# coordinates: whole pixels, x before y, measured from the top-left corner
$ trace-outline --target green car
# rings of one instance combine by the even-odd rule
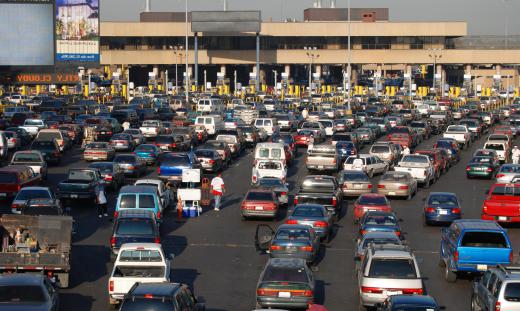
[[[466,167],[467,178],[480,177],[484,177],[489,179],[493,179],[499,166],[497,160],[492,157],[482,156],[477,156],[472,158]]]

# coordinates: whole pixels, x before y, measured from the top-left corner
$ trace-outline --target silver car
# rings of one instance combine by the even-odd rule
[[[387,232],[383,231],[379,232],[374,230],[373,232],[369,232],[364,235],[360,240],[357,240],[357,243],[354,256],[355,260],[362,262],[364,260],[364,256],[367,249],[372,245],[393,244],[398,245],[402,245],[402,240],[392,232]]]
[[[496,182],[499,183],[511,183],[515,177],[520,176],[520,164],[503,164],[499,169],[496,175]]]
[[[373,186],[368,176],[365,172],[357,170],[342,170],[338,175],[338,183],[340,186],[344,196],[358,196],[362,194],[371,193]]]
[[[520,294],[518,290],[520,287],[520,266],[504,266],[500,265],[496,267],[488,269],[481,278],[474,282],[473,287],[471,303],[471,311],[490,310],[513,311],[520,310]],[[500,305],[499,309],[495,308]]]
[[[400,294],[409,294],[424,295],[423,281],[414,255],[408,247],[401,245],[383,244],[385,245],[372,245],[366,250],[363,261],[358,271],[358,277],[360,298],[360,302],[363,306],[372,307],[385,301],[388,296]]]

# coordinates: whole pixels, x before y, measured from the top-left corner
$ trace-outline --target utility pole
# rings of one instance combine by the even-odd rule
[[[309,64],[309,97],[312,93],[312,67],[315,59],[319,58],[320,55],[317,52],[317,48],[316,46],[310,47],[305,46],[304,49],[306,52],[306,54],[310,61]]]
[[[436,82],[436,69],[437,61],[441,59],[442,58],[441,49],[431,49],[429,50],[430,52],[429,56],[433,61],[433,81],[432,86],[434,90],[435,93],[437,93]]]

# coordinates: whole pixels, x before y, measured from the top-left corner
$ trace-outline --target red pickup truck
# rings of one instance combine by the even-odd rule
[[[440,150],[436,149],[432,149],[428,150],[420,150],[413,152],[418,154],[427,155],[434,164],[435,174],[436,178],[438,179],[442,174],[446,173],[448,164],[447,159],[442,154]]]
[[[503,223],[507,223],[520,222],[520,184],[512,184],[496,183],[491,187],[483,204],[481,218],[485,220],[494,220]]]
[[[386,139],[389,141],[400,145],[404,148],[406,145],[410,148],[414,147],[414,139],[412,130],[408,127],[404,126],[395,126],[390,129]]]

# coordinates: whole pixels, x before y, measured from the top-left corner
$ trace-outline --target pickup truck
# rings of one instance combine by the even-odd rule
[[[339,167],[339,157],[337,149],[333,145],[329,144],[321,144],[312,146],[308,151],[308,155],[306,160],[306,164],[307,170],[320,171],[328,171],[337,172]]]
[[[449,165],[448,159],[443,156],[440,150],[432,149],[427,149],[425,150],[416,150],[414,154],[418,154],[427,155],[433,163],[434,164],[435,178],[436,179],[440,178],[441,175],[446,173],[448,169],[448,163]]]
[[[36,136],[40,130],[46,128],[46,126],[43,120],[37,119],[26,119],[23,125],[19,127],[22,128],[26,130],[32,137]]]
[[[495,183],[487,192],[487,196],[483,203],[481,218],[485,220],[493,220],[502,223],[507,223],[520,222],[520,184],[516,183],[511,184],[501,183]]]
[[[154,138],[163,133],[163,127],[161,121],[157,120],[147,120],[143,122],[141,127],[139,128],[142,133],[144,137],[150,138]]]
[[[98,169],[94,169],[86,168],[84,169],[70,169],[68,173],[68,178],[58,184],[58,193],[61,200],[65,206],[72,201],[79,200],[86,200],[95,201],[99,192],[104,186],[104,181]]]
[[[506,231],[500,225],[493,221],[473,219],[462,219],[453,221],[449,228],[443,228],[441,232],[440,256],[439,265],[445,267],[444,276],[448,282],[455,282],[457,278],[457,273],[461,272],[472,273],[480,273],[485,271],[490,267],[500,264],[508,265],[513,262],[513,251],[510,240]]]
[[[329,212],[337,218],[341,213],[343,197],[342,191],[335,177],[324,175],[307,175],[304,179],[297,193],[294,198],[294,205],[306,203],[323,205]]]
[[[0,219],[0,231],[4,242],[0,246],[0,274],[6,273],[23,272],[27,272],[38,273],[51,276],[59,287],[64,288],[69,286],[71,243],[73,220],[71,216],[51,216],[43,215],[39,216],[27,215],[4,214]]]
[[[405,155],[394,169],[395,171],[400,172],[409,172],[415,180],[419,183],[423,184],[426,189],[434,182],[435,178],[435,171],[433,163],[427,155],[414,154],[412,155]]]
[[[468,147],[472,139],[472,135],[470,131],[465,125],[450,125],[448,127],[443,135],[443,138],[451,138],[455,139],[462,149],[464,149]]]
[[[173,255],[166,257],[160,244],[150,243],[128,243],[121,246],[108,282],[109,304],[116,305],[120,303],[128,292],[137,282],[143,283],[170,282],[171,276],[171,265],[170,260],[173,259]]]
[[[160,156],[159,160],[158,177],[166,183],[171,182],[181,182],[182,178],[182,173],[183,169],[187,169],[202,168],[197,158],[193,153],[189,152],[190,153],[164,153]]]
[[[415,134],[409,127],[405,126],[395,126],[391,128],[390,128],[387,135],[387,141],[393,142],[393,143],[401,145],[403,148],[407,146],[410,148],[414,147],[416,144],[416,139],[414,135]]]
[[[252,170],[252,184],[256,184],[261,178],[268,177],[275,177],[281,179],[285,184],[287,173],[287,167],[284,161],[280,160],[258,160]]]

